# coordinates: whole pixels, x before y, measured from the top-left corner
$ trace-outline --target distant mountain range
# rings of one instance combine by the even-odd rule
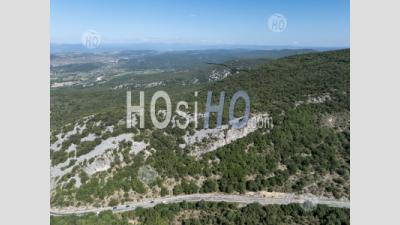
[[[231,44],[211,45],[191,44],[169,43],[140,43],[118,44],[101,44],[98,48],[92,49],[85,48],[82,44],[68,44],[50,43],[51,54],[60,53],[70,53],[74,52],[78,53],[93,52],[91,53],[100,52],[107,52],[129,50],[145,50],[168,51],[191,50],[198,50],[221,49],[236,49],[259,50],[268,50],[291,49],[312,49],[320,51],[334,50],[339,49],[347,48],[346,46],[340,47],[329,47],[307,46],[291,45],[279,46],[257,45],[237,45]]]

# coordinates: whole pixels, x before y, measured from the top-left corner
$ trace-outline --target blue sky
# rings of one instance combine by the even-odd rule
[[[284,45],[330,47],[348,47],[350,36],[350,4],[348,0],[254,0],[250,1],[240,0],[120,0],[51,0],[51,43],[80,43],[82,34],[88,30],[95,30],[101,35],[102,43],[173,43],[215,45],[227,44],[234,45]],[[268,18],[275,13],[283,14],[287,21],[287,27],[283,32],[277,33],[271,32],[268,28]]]

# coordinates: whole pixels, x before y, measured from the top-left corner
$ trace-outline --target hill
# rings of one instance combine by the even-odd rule
[[[207,91],[211,90],[215,93],[226,90],[228,102],[233,93],[240,89],[247,91],[250,97],[252,117],[266,114],[273,118],[273,126],[250,130],[243,130],[227,143],[227,133],[233,132],[229,126],[220,131],[213,129],[194,129],[192,124],[184,131],[171,126],[161,130],[154,130],[150,123],[150,118],[146,114],[146,129],[127,129],[124,123],[126,106],[126,89],[111,91],[103,86],[88,88],[61,89],[52,93],[52,116],[58,118],[67,115],[69,123],[58,120],[60,127],[52,131],[52,148],[51,146],[53,188],[51,202],[53,206],[106,205],[114,205],[125,201],[139,199],[144,196],[151,197],[208,192],[244,193],[250,191],[264,191],[310,193],[328,197],[349,199],[350,156],[349,151],[350,136],[349,117],[350,50],[340,50],[328,52],[304,54],[270,60],[247,71],[240,71],[217,81],[184,86],[174,83],[162,87],[172,96],[174,108],[177,100],[186,100],[191,103],[194,99],[193,91],[199,91],[199,111],[203,111]],[[161,87],[142,88],[148,97]],[[226,112],[223,121],[228,121]]]

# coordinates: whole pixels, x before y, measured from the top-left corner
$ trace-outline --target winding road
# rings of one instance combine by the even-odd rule
[[[111,210],[114,212],[121,212],[133,210],[139,207],[146,208],[153,207],[158,204],[165,204],[176,203],[184,201],[191,202],[203,201],[218,202],[226,202],[248,204],[257,202],[262,205],[275,204],[284,205],[292,203],[303,203],[308,201],[314,204],[323,204],[331,207],[350,208],[350,202],[347,200],[340,200],[316,196],[309,194],[298,195],[290,193],[268,193],[264,195],[258,193],[243,195],[212,193],[205,194],[197,194],[173,196],[151,199],[146,199],[136,202],[129,202],[114,207],[86,208],[55,208],[50,210],[50,214],[53,216],[72,215],[70,214],[79,215],[90,213],[98,213],[102,211]]]

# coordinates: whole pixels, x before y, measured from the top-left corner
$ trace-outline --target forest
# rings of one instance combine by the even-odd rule
[[[210,192],[241,193],[261,190],[283,192],[308,193],[330,197],[350,199],[350,150],[349,97],[350,89],[349,60],[350,50],[345,50],[297,55],[270,61],[250,72],[243,72],[213,83],[171,91],[176,99],[183,98],[189,102],[193,101],[193,90],[199,91],[199,110],[203,110],[207,91],[211,89],[217,93],[224,91],[230,96],[239,89],[247,90],[250,96],[252,113],[267,112],[273,116],[274,126],[273,130],[261,129],[205,155],[198,159],[192,156],[190,146],[183,149],[177,146],[182,143],[182,136],[186,131],[169,126],[162,130],[153,130],[149,116],[146,113],[146,129],[141,130],[135,140],[144,140],[149,143],[148,150],[155,149],[150,156],[146,157],[141,153],[134,155],[127,154],[130,145],[121,145],[120,149],[115,150],[123,153],[126,166],[120,167],[118,159],[108,171],[100,172],[83,181],[79,188],[74,188],[73,173],[67,174],[60,179],[71,181],[63,187],[58,187],[52,197],[51,205],[60,206],[101,203],[106,204],[105,198],[122,189],[126,197],[117,202],[130,201],[129,193],[133,191],[138,194],[150,192],[161,189],[164,195],[176,195],[184,193]],[[55,111],[66,104],[71,104],[73,113],[84,114],[98,109],[101,111],[93,117],[93,121],[104,121],[103,127],[114,124],[125,117],[125,93],[101,91],[93,88],[93,95],[84,95],[91,90],[83,90],[84,99],[73,95],[61,95],[57,97]],[[85,133],[64,143],[62,149],[66,150],[71,143],[77,144],[77,155],[88,153],[101,139],[81,143],[79,139],[89,132],[100,133],[91,124]],[[149,165],[155,169],[160,176],[153,184],[143,184],[136,176],[139,166]],[[127,132],[138,132],[122,126],[117,126],[112,133],[104,133],[100,138],[105,138]],[[70,156],[64,151],[58,151],[51,154],[53,164],[64,161]],[[176,183],[170,193],[163,182],[167,179],[174,179]],[[329,96],[328,101],[318,101],[319,96]],[[191,133],[194,129],[191,124],[186,130]],[[75,165],[73,172],[80,171],[79,165]],[[152,90],[147,90],[146,96],[151,96]],[[227,121],[227,109],[222,120]],[[205,182],[197,182],[201,177],[205,178]],[[210,123],[216,123],[213,115]],[[112,171],[113,177],[106,176]],[[79,173],[85,178],[84,172]],[[230,101],[229,96],[225,101]],[[173,86],[167,88],[177,88]]]
[[[291,224],[309,224],[315,225],[319,224],[330,225],[350,225],[350,209],[332,208],[320,205],[309,207],[300,204],[278,205],[268,205],[264,206],[255,203],[244,206],[223,202],[205,202],[201,201],[196,203],[186,202],[164,205],[158,205],[153,208],[139,208],[134,211],[116,214],[114,214],[110,211],[102,212],[99,215],[91,214],[83,216],[75,216],[51,217],[51,225],[58,225],[88,224],[105,225],[126,225],[135,220],[138,224],[149,225],[157,225],[178,224],[189,225],[212,224],[235,225],[233,224],[248,225],[254,225],[263,224],[268,225]]]

